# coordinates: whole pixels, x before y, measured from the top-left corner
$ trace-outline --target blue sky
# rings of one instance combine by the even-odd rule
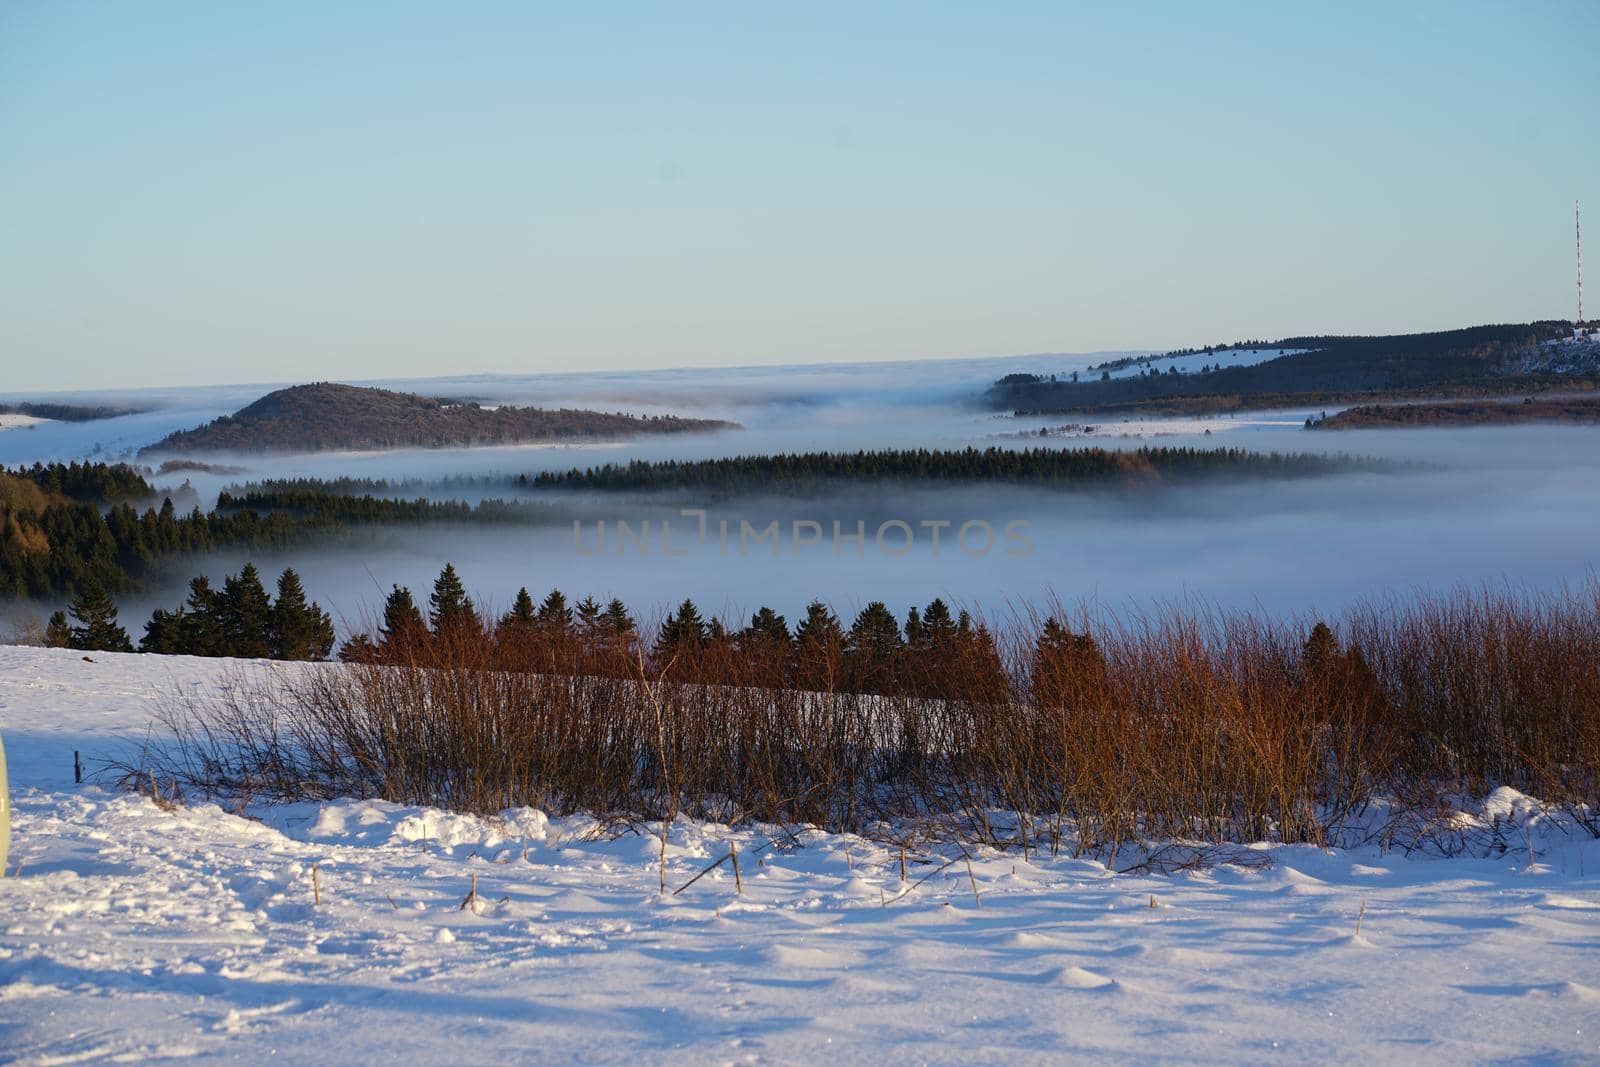
[[[1177,345],[1301,332],[1377,332],[1572,315],[1572,200],[1590,202],[1600,250],[1599,3],[1522,3],[1105,5],[783,4],[90,3],[0,0],[0,184],[5,252],[0,258],[0,391],[241,381],[936,357]]]

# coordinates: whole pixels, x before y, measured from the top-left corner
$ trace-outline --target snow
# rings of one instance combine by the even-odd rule
[[[598,834],[592,820],[519,809],[494,820],[353,800],[228,812],[212,804],[178,808],[72,779],[74,749],[91,765],[136,753],[154,713],[176,691],[229,684],[230,672],[317,669],[0,646],[0,715],[14,792],[13,876],[0,880],[0,1060],[28,1064],[178,1059],[355,1063],[702,1062],[706,1063],[1152,1061],[1594,1062],[1600,1048],[1600,843],[1555,827],[1527,797],[1501,789],[1461,818],[1511,821],[1515,850],[1494,857],[1449,857],[1259,845],[1238,853],[1252,862],[1169,876],[1114,874],[1097,861],[983,851],[946,869],[900,899],[899,852],[856,838],[805,832],[797,849],[758,831],[682,822],[671,829],[667,881],[674,889],[738,843],[745,893],[724,864],[676,897],[659,895],[654,838]],[[918,879],[954,854],[912,850],[912,877]]]
[[[1147,366],[1163,374],[1172,368],[1183,374],[1199,373],[1205,368],[1216,366],[1226,368],[1255,366],[1281,357],[1302,353],[1303,349],[1269,347],[1256,349],[1235,349],[1199,352],[1173,356],[1155,355],[1140,358],[1130,366],[1107,370],[1112,380],[1135,377],[1143,374]],[[1081,379],[1087,381],[1098,380],[1103,371],[1092,368],[1081,373]]]
[[[50,421],[46,419],[19,413],[0,413],[0,431],[24,428],[31,428]]]
[[[1307,410],[1293,411],[1258,411],[1233,415],[1099,418],[1085,415],[1081,420],[1054,425],[1044,424],[1036,428],[993,434],[994,437],[1027,439],[1041,438],[1058,439],[1138,439],[1175,436],[1198,436],[1243,431],[1303,429],[1306,418],[1317,413]],[[1015,416],[1010,419],[1020,426],[1037,422],[1037,416]]]

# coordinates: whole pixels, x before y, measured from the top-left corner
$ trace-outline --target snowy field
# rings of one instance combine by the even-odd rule
[[[1183,374],[1198,373],[1213,366],[1227,368],[1255,366],[1284,356],[1299,354],[1305,350],[1292,348],[1268,347],[1260,348],[1207,351],[1177,355],[1152,355],[1137,359],[1128,366],[1109,368],[1090,367],[1084,377],[1086,381],[1096,380],[1103,370],[1113,380],[1135,377],[1143,374],[1147,367],[1166,374],[1170,369]]]
[[[1264,845],[1240,854],[1266,867],[1226,866],[1180,875],[1114,874],[1097,861],[987,853],[950,867],[900,898],[899,853],[861,840],[807,832],[795,848],[760,833],[695,823],[674,828],[666,880],[675,889],[736,842],[742,855],[743,895],[724,866],[674,897],[660,896],[653,838],[595,835],[592,821],[517,810],[491,821],[353,800],[229,813],[211,805],[165,810],[150,799],[72,782],[72,751],[94,763],[136,753],[154,711],[173,692],[223,685],[237,663],[0,647],[0,728],[10,757],[15,809],[11,875],[0,881],[0,1062],[31,1064],[176,1060],[333,1063],[1018,1063],[1063,1061],[1481,1063],[1595,1063],[1600,1056],[1600,844],[1538,820],[1525,798],[1497,793],[1480,813],[1513,820],[1508,853],[1466,859]],[[911,879],[935,870],[935,853],[912,852]],[[477,902],[463,908],[476,875]]]
[[[1036,441],[1041,438],[1094,439],[1138,439],[1178,436],[1192,438],[1206,435],[1246,431],[1291,431],[1301,429],[1306,419],[1319,413],[1310,409],[1291,411],[1262,411],[1228,415],[1154,417],[1127,416],[1110,419],[1087,417],[1081,421],[993,434],[996,438]],[[1021,426],[1036,423],[1038,416],[1015,416],[1013,421]]]
[[[33,416],[19,413],[0,413],[0,431],[16,429],[25,429],[35,427],[51,421]]]

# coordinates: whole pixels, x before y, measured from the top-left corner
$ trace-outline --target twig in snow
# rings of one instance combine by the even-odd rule
[[[916,882],[900,892],[896,897],[890,898],[888,902],[895,902],[909,894],[929,879],[941,873],[962,857],[957,856],[952,858],[934,870],[925,875]]]
[[[682,886],[675,890],[672,895],[676,896],[716,868],[734,857],[734,853],[730,851],[719,858],[702,870]],[[736,876],[737,878],[737,867],[735,863]],[[742,884],[740,890],[742,893]]]

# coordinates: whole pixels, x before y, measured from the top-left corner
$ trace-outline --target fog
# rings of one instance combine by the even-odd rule
[[[1021,436],[1062,420],[995,415],[975,403],[988,381],[1015,370],[1067,373],[1108,357],[1098,354],[912,364],[448,379],[382,384],[487,403],[531,403],[722,417],[741,422],[743,431],[597,444],[274,457],[209,457],[244,468],[243,475],[170,475],[168,487],[188,477],[206,499],[227,482],[282,476],[381,478],[417,484],[407,493],[465,499],[514,495],[513,475],[638,458],[687,458],[809,449],[1182,445],[1350,453],[1407,461],[1405,469],[1291,481],[1228,482],[1132,492],[877,485],[809,499],[533,492],[523,497],[562,501],[583,516],[578,532],[568,523],[376,528],[272,554],[235,552],[177,562],[156,590],[124,600],[124,619],[135,633],[152,606],[176,603],[190,574],[205,572],[217,580],[252,557],[267,578],[293,564],[311,595],[345,621],[371,616],[392,584],[408,585],[423,598],[443,562],[454,562],[478,603],[503,609],[521,585],[538,596],[557,586],[571,598],[618,596],[645,617],[691,596],[704,610],[738,619],[764,603],[793,618],[815,596],[846,613],[879,598],[899,612],[940,595],[995,614],[1049,598],[1125,609],[1196,596],[1225,607],[1260,607],[1273,613],[1334,612],[1356,600],[1396,592],[1489,582],[1541,589],[1584,579],[1595,565],[1600,513],[1600,429],[1574,426],[1332,432],[1305,432],[1303,410],[1234,419],[1101,424],[1089,440]],[[0,432],[0,462],[86,456],[96,440],[129,449],[247,402],[270,387],[166,391],[149,413],[101,422]],[[985,523],[997,540],[988,552],[964,551],[954,540],[964,522],[980,545]],[[835,521],[846,535],[864,527],[865,542],[832,542]],[[96,394],[96,403],[138,403],[136,394]],[[707,541],[699,541],[699,518],[679,509],[706,507]],[[1159,436],[1113,436],[1122,427],[1162,431]],[[750,540],[776,521],[777,543]],[[795,545],[796,522],[803,538],[819,530],[820,543]],[[451,478],[487,478],[486,485],[449,486]],[[627,522],[634,539],[619,546],[617,522]],[[941,523],[941,546],[934,551],[929,523]]]

